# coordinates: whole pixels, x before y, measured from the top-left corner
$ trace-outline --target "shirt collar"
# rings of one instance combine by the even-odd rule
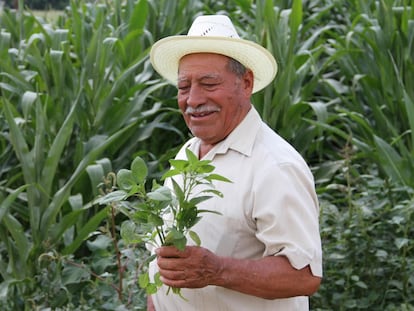
[[[256,136],[261,124],[261,118],[256,110],[253,106],[248,113],[239,125],[222,141],[216,144],[216,146],[212,149],[209,152],[205,157],[205,159],[212,160],[216,154],[225,154],[230,149],[231,149],[247,156],[250,156],[252,151],[255,139]],[[200,144],[200,140],[196,138],[192,143],[190,149],[197,154]]]

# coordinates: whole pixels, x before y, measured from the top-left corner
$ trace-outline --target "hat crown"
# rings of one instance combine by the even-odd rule
[[[187,36],[206,36],[217,37],[240,38],[234,26],[231,21],[227,16],[223,15],[204,15],[196,18],[193,23],[188,32]]]
[[[252,41],[241,39],[229,17],[222,15],[201,15],[195,19],[190,28],[187,35],[177,35],[164,38],[159,40],[152,46],[150,54],[150,59],[154,68],[159,74],[170,82],[176,85],[180,59],[185,55],[197,53],[210,53],[223,55],[238,61],[253,72],[254,78],[254,83],[252,93],[258,92],[269,84],[274,78],[277,72],[277,65],[276,61],[271,53],[263,47]]]

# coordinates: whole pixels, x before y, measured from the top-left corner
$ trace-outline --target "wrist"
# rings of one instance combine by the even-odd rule
[[[217,266],[216,272],[214,276],[213,284],[212,285],[223,287],[227,287],[229,283],[230,280],[229,275],[229,270],[231,258],[223,257],[217,257],[217,261],[216,268]]]

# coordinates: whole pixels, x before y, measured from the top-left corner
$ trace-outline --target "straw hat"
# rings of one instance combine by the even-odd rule
[[[227,16],[221,15],[204,15],[196,18],[193,23],[187,35],[170,36],[157,41],[152,47],[150,54],[150,60],[155,70],[163,77],[172,83],[176,85],[177,81],[178,67],[179,61],[184,55],[195,53],[215,53],[225,55],[238,61],[246,67],[252,70],[254,75],[254,81],[253,94],[267,86],[274,78],[277,72],[277,64],[270,52],[263,47],[251,41],[241,39],[231,21]]]

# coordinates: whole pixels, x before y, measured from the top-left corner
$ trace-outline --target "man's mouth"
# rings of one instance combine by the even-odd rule
[[[190,114],[190,116],[196,118],[201,118],[212,114],[216,111],[212,111],[210,112],[198,113],[194,113]]]
[[[220,111],[220,108],[215,106],[200,106],[195,108],[188,106],[185,111],[185,114],[189,115],[192,117],[197,118],[201,118],[212,114]]]

